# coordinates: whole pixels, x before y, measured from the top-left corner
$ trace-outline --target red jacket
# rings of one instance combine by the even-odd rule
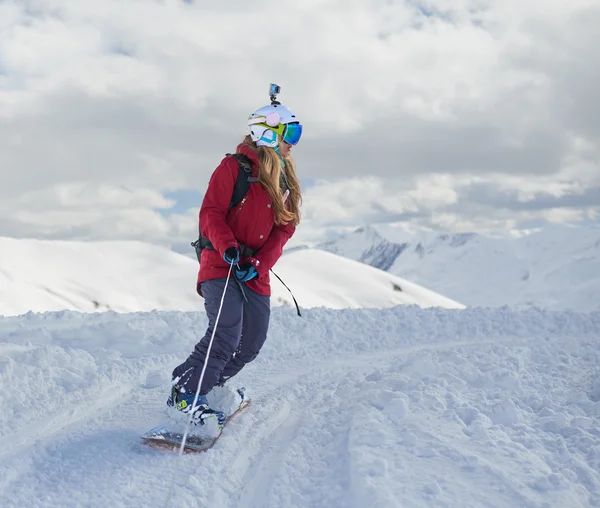
[[[260,183],[251,183],[245,200],[229,210],[229,206],[239,170],[237,158],[228,155],[215,170],[212,175],[199,212],[202,236],[209,239],[216,249],[203,249],[197,283],[207,280],[227,277],[229,266],[223,259],[223,253],[227,248],[242,244],[257,252],[252,258],[242,258],[239,263],[250,261],[257,269],[258,277],[247,282],[246,286],[260,294],[270,296],[271,292],[269,272],[281,255],[285,244],[295,232],[295,227],[291,224],[276,226],[274,222],[274,214],[270,197]],[[246,145],[240,144],[237,152],[247,156],[252,162],[252,176],[257,178],[259,166],[258,154]]]

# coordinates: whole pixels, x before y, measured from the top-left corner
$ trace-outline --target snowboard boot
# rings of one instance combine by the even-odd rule
[[[173,386],[169,397],[167,401],[167,405],[174,408],[183,413],[188,414],[192,411],[192,422],[197,425],[204,425],[210,420],[215,420],[220,428],[224,424],[226,417],[225,413],[210,408],[206,395],[199,395],[195,407],[192,407],[195,396],[195,393],[186,393],[181,391],[175,386]]]

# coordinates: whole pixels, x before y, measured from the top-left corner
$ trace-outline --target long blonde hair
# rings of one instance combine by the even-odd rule
[[[248,134],[242,143],[258,153],[260,165],[258,176],[259,182],[264,188],[271,199],[275,217],[275,224],[279,225],[291,222],[296,227],[300,222],[300,207],[302,199],[301,194],[300,184],[295,171],[295,162],[291,154],[284,158],[285,166],[284,177],[290,192],[284,204],[282,197],[280,186],[280,182],[282,167],[280,156],[273,148],[262,146],[257,146]]]

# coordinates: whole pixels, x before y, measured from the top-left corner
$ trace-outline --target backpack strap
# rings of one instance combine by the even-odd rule
[[[238,162],[239,168],[238,174],[232,195],[232,197],[229,208],[232,208],[241,202],[249,190],[250,184],[258,181],[258,178],[252,177],[252,162],[248,157],[242,154],[229,154],[228,152],[227,156],[232,156],[236,158]]]
[[[245,197],[249,190],[251,183],[258,182],[258,178],[252,177],[252,162],[248,157],[242,154],[232,154],[228,153],[225,155],[235,157],[238,162],[239,169],[232,196],[229,206],[229,210],[239,204]],[[198,260],[200,263],[201,253],[204,248],[215,249],[210,240],[202,236],[201,231],[201,227],[199,224],[199,238],[190,245],[195,248]],[[243,245],[240,245],[241,253],[243,257],[253,256],[254,251]]]

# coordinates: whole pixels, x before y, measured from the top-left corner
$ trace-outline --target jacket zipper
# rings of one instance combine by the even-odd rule
[[[247,199],[247,196],[245,196],[240,203],[233,218],[228,222],[228,225],[231,225],[235,220],[239,214],[239,213],[243,207]]]

